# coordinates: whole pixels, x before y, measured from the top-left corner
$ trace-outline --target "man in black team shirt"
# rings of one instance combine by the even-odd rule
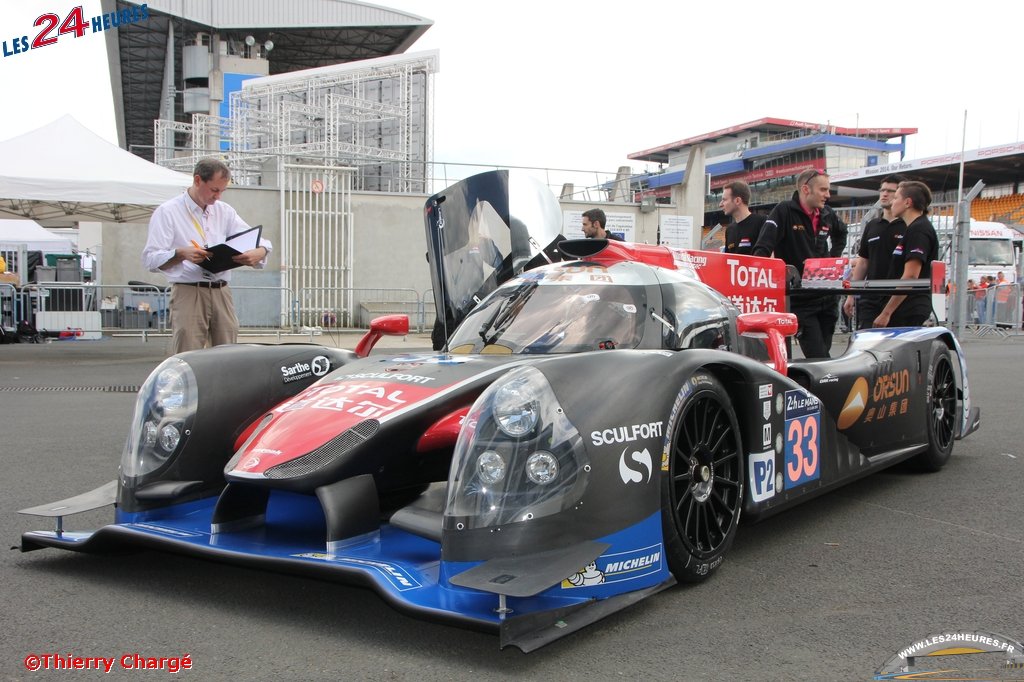
[[[882,210],[882,215],[871,220],[865,225],[860,241],[856,259],[851,274],[851,281],[870,280],[887,279],[893,251],[902,238],[906,225],[901,219],[892,217],[891,208],[898,187],[906,178],[900,175],[891,175],[882,180],[879,192],[879,203]],[[865,294],[856,298],[850,295],[846,298],[843,308],[847,316],[852,316],[855,308],[857,329],[871,328],[886,301],[886,296]]]
[[[923,182],[905,181],[900,183],[892,203],[891,211],[893,216],[902,219],[906,224],[902,239],[897,243],[890,257],[888,279],[931,279],[931,263],[938,258],[938,240],[936,232],[926,215],[932,198],[930,190]],[[874,321],[873,327],[922,326],[932,312],[931,291],[913,294],[889,297]]]
[[[726,185],[723,189],[723,194],[720,204],[721,211],[733,221],[726,227],[725,244],[725,252],[746,255],[750,255],[765,220],[764,215],[752,214],[749,209],[751,194],[749,186],[745,182],[735,181]]]
[[[781,202],[771,211],[763,226],[753,250],[754,256],[769,256],[773,254],[795,268],[802,275],[805,260],[809,258],[840,257],[846,245],[847,227],[826,204],[830,194],[828,175],[815,169],[806,169],[799,174],[792,199]],[[799,325],[797,336],[804,358],[828,358],[838,316],[838,305],[835,297],[829,294],[792,296],[790,309],[797,317]]]

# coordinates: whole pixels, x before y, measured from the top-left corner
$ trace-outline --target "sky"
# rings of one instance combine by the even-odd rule
[[[625,164],[637,172],[657,169],[654,165],[627,159],[628,154],[746,121],[774,117],[851,127],[917,127],[920,133],[908,137],[908,159],[1020,140],[1024,90],[1021,86],[1020,29],[1024,6],[996,1],[909,3],[840,0],[832,3],[735,1],[724,3],[653,0],[636,4],[598,0],[521,0],[501,3],[487,0],[394,0],[374,3],[432,19],[435,23],[409,51],[440,50],[440,71],[435,77],[434,158],[436,162],[489,164],[611,172]],[[25,35],[30,42],[41,30],[33,25],[39,15],[51,12],[63,19],[79,4],[87,18],[100,14],[99,0],[8,0],[0,4],[0,33],[6,56],[0,57],[0,84],[5,95],[0,115],[0,139],[15,136],[69,113],[106,139],[116,141],[102,34],[61,35],[55,44],[14,54],[15,42]]]

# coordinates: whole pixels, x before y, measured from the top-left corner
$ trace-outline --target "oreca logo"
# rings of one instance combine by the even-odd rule
[[[837,425],[840,430],[844,430],[855,424],[859,419],[863,413],[867,405],[868,395],[868,385],[867,380],[863,377],[859,377],[855,382],[846,400],[837,420]]]
[[[648,449],[645,448],[641,451],[633,451],[630,455],[630,459],[634,462],[643,466],[646,470],[646,481],[645,481],[643,472],[631,468],[626,461],[626,447],[620,455],[619,468],[620,476],[624,484],[633,483],[649,482],[652,474],[653,466],[652,459]]]

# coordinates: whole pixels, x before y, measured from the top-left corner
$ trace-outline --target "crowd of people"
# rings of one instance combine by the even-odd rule
[[[968,279],[967,286],[968,296],[975,302],[970,311],[974,324],[989,325],[995,325],[997,321],[1010,319],[1009,311],[1006,309],[1011,299],[1012,288],[1010,283],[1006,279],[1004,274],[1001,270],[997,275],[980,276],[978,283],[973,279]]]

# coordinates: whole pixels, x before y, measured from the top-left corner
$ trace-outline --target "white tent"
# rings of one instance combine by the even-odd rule
[[[5,250],[9,247],[26,244],[26,251],[40,251],[44,254],[70,254],[74,252],[71,240],[53,234],[34,221],[22,219],[0,219],[0,249]]]
[[[71,116],[65,116],[47,125],[16,137],[0,142],[0,214],[42,220],[58,218],[123,222],[145,221],[159,203],[179,194],[193,182],[191,176],[155,165],[108,142],[83,126]]]

